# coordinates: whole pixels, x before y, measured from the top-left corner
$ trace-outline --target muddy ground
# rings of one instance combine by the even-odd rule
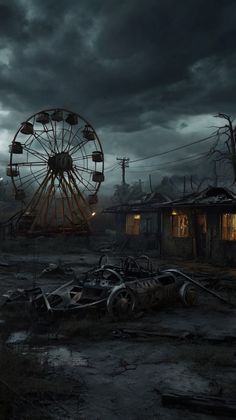
[[[198,419],[229,418],[221,413],[212,415],[200,413],[195,409],[164,407],[162,403],[162,394],[172,392],[200,394],[205,396],[236,400],[236,310],[201,292],[197,306],[185,308],[181,304],[166,306],[157,311],[152,310],[139,314],[131,321],[114,322],[109,317],[95,312],[56,319],[45,319],[29,316],[24,305],[19,305],[16,310],[2,307],[0,317],[1,346],[18,355],[35,360],[44,367],[45,387],[41,385],[40,392],[32,392],[33,386],[27,376],[27,364],[25,370],[26,376],[24,390],[15,389],[11,392],[19,392],[24,402],[10,418],[7,413],[3,418],[32,419],[71,419],[98,420],[127,419],[131,420],[152,419]],[[50,263],[62,263],[66,269],[70,267],[74,270],[74,277],[79,278],[81,274],[96,264],[101,253],[88,251],[56,253],[30,252],[30,248],[25,254],[22,249],[19,253],[2,252],[0,264],[0,295],[9,289],[41,286],[45,291],[51,290],[71,278],[72,274],[40,277],[41,271]],[[236,270],[180,261],[159,261],[153,257],[154,265],[163,266],[181,267],[231,300],[236,303]],[[115,255],[110,255],[110,261],[118,260]],[[5,380],[3,371],[0,380]],[[12,380],[10,388],[15,388]]]

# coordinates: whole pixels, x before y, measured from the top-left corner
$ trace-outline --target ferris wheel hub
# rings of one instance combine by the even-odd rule
[[[73,160],[69,153],[67,152],[59,152],[61,153],[57,153],[54,155],[49,157],[48,161],[48,165],[49,167],[55,174],[65,172],[72,170],[73,164]]]

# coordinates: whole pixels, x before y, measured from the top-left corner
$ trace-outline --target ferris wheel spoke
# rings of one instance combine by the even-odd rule
[[[57,136],[56,132],[57,134],[56,127],[56,120],[55,122],[55,126],[53,125],[53,121],[50,119],[51,126],[52,128],[54,143],[54,152],[58,152],[58,153],[60,152],[58,146],[57,140]]]
[[[39,181],[42,177],[46,175],[47,172],[47,168],[46,168],[41,172],[40,172],[36,175],[35,171],[33,174],[32,169],[33,168],[30,168],[32,175],[33,176],[35,181],[40,185]]]
[[[41,197],[42,192],[44,189],[44,188],[48,181],[48,179],[50,175],[50,171],[48,171],[43,181],[38,188],[34,193],[33,196],[29,202],[25,210],[25,214],[28,210],[30,212],[36,208],[37,208],[37,205]]]
[[[85,144],[82,144],[80,150],[81,150],[81,154],[85,157],[85,160],[87,164],[87,168],[89,163],[88,156],[87,152],[86,154],[85,146],[86,142]]]
[[[91,155],[86,155],[88,156],[84,156],[78,157],[73,159],[73,163],[74,162],[82,160],[88,160],[86,159],[93,156]]]
[[[33,135],[31,136],[30,135],[31,139],[30,143],[29,141],[29,144],[27,140],[26,142],[22,144],[23,149],[29,152],[31,152],[31,151],[35,153],[35,154],[39,154],[40,156],[45,157],[46,160],[47,157],[48,156],[43,153],[33,149],[32,147],[33,143],[35,140],[35,136]]]
[[[44,129],[43,133],[46,133],[48,140],[49,143],[51,147],[50,148],[50,149],[53,153],[54,149],[53,144],[51,142],[51,138],[54,142],[54,138],[50,136],[49,131],[52,131],[53,133],[53,130],[47,130],[49,129],[45,126],[44,125]],[[55,145],[55,142],[54,143]]]
[[[65,123],[63,118],[62,127],[62,131],[61,146],[61,152],[63,152],[64,146],[64,137]]]
[[[91,194],[94,193],[94,187],[91,183],[89,187],[89,185],[88,181],[83,179],[83,178],[78,176],[74,171],[73,174],[74,175],[70,174],[73,176],[73,181],[76,185],[78,180],[80,184],[84,186],[83,191],[84,191],[88,190]],[[75,179],[74,177],[75,175]],[[92,186],[92,190],[91,188]]]
[[[73,166],[73,167],[76,171],[80,171],[88,173],[91,175],[93,172],[93,170],[88,168],[86,168],[76,165]]]
[[[69,150],[69,152],[72,156],[73,155],[79,151],[87,142],[87,140],[82,140],[78,145],[71,147],[73,148]]]
[[[33,167],[31,166],[36,167],[46,167],[47,163],[45,162],[16,162],[13,164],[19,167],[19,168],[22,167]]]
[[[21,176],[19,175],[20,180],[24,179],[30,176],[31,177],[38,173],[43,172],[47,171],[45,170],[47,169],[43,168],[41,169],[40,169],[34,172],[34,173],[33,175],[32,171],[29,173],[25,175]]]
[[[28,145],[26,146],[31,146],[34,140],[34,135],[32,134],[26,139],[25,143],[22,144],[22,146]]]
[[[42,134],[37,133],[37,139],[38,141],[41,145],[41,147],[45,147],[45,150],[48,156],[48,151],[50,151],[50,153],[53,153],[54,151],[51,141],[43,136]],[[44,131],[43,134],[45,133]]]
[[[96,189],[92,183],[87,180],[86,179],[84,183],[84,181],[83,178],[76,173],[76,171],[73,171],[73,172],[75,176],[78,180],[80,182],[84,185],[85,189],[89,189],[89,190],[92,194]],[[91,191],[88,187],[90,184],[90,187],[92,187]],[[86,181],[87,184],[85,184]]]
[[[47,148],[48,147],[47,142],[45,147],[45,139],[42,138],[42,136],[35,132],[34,133],[35,139],[39,142],[42,148],[43,148],[49,158],[49,154]],[[50,151],[52,152],[51,148]]]
[[[64,149],[63,150],[65,153],[68,149],[68,145],[70,144],[70,140],[72,135],[72,125],[70,128],[70,130],[69,130],[66,131],[66,135],[67,133],[69,137],[69,140],[68,138],[67,143]],[[69,135],[68,132],[68,131],[69,131]]]
[[[43,178],[41,177],[44,177],[47,171],[45,170],[44,172],[40,173],[37,175],[33,175],[33,179],[31,176],[31,178],[24,181],[21,185],[22,188],[23,186],[26,191],[29,187],[37,182],[38,184],[39,185],[40,185],[39,180]]]
[[[78,133],[81,131],[81,127],[79,127],[73,135],[71,138],[70,136],[70,138],[67,145],[66,151],[70,152],[71,151],[70,148],[71,147],[73,142],[75,138],[79,138],[80,142],[81,140],[81,138],[80,138]]]
[[[28,154],[32,154],[35,158],[36,157],[42,161],[47,162],[48,155],[47,157],[46,155],[39,152],[38,151],[31,148],[25,147],[25,146],[24,144],[23,148]]]
[[[62,149],[63,152],[68,152],[70,151],[70,147],[72,144],[74,136],[72,136],[73,132],[73,129],[71,125],[70,129],[64,128],[64,133]]]

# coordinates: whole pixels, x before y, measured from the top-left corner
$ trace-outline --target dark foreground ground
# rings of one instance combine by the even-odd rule
[[[180,305],[163,307],[160,311],[151,311],[129,321],[117,323],[94,312],[77,316],[51,320],[45,319],[37,319],[29,315],[23,304],[16,309],[1,308],[0,320],[1,345],[0,374],[0,419],[71,419],[98,420],[127,419],[131,420],[152,419],[174,420],[179,419],[219,419],[230,418],[221,413],[212,415],[203,413],[184,405],[180,408],[164,407],[162,403],[162,394],[173,393],[191,394],[227,400],[236,400],[236,310],[202,293],[196,307],[185,308]],[[50,290],[69,279],[62,276],[38,277],[42,270],[50,263],[57,263],[59,258],[65,266],[73,269],[77,278],[97,262],[100,254],[96,252],[80,251],[57,253],[26,252],[22,251],[17,253],[3,252],[0,270],[0,297],[7,289],[31,287],[38,284],[46,290]],[[154,263],[163,266],[175,266],[184,267],[189,273],[202,274],[201,278],[233,302],[236,302],[235,291],[236,271],[232,270],[181,262],[156,261],[154,257]],[[111,261],[117,259],[113,254]]]

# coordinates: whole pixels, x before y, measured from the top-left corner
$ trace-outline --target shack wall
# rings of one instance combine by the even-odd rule
[[[134,251],[139,252],[144,252],[150,250],[156,250],[158,256],[159,254],[160,256],[161,242],[160,212],[148,212],[136,211],[141,216],[140,221],[140,231],[139,235],[132,235],[126,233],[126,218],[130,213],[116,214],[116,236],[118,241],[127,248]]]
[[[207,259],[213,261],[211,262],[235,266],[236,264],[236,241],[224,240],[222,238],[222,217],[224,213],[236,213],[236,206],[222,209],[220,208],[209,208],[207,212]]]
[[[161,253],[162,257],[199,258],[196,248],[196,237],[197,233],[194,228],[194,223],[196,212],[205,213],[206,215],[206,245],[205,254],[201,255],[200,259],[217,264],[236,266],[236,241],[224,240],[222,238],[222,227],[221,223],[223,214],[228,212],[236,214],[236,206],[222,207],[217,205],[192,209],[181,207],[182,212],[188,215],[189,223],[189,237],[173,237],[172,232],[172,220],[171,215],[172,209],[162,209],[162,218]]]

